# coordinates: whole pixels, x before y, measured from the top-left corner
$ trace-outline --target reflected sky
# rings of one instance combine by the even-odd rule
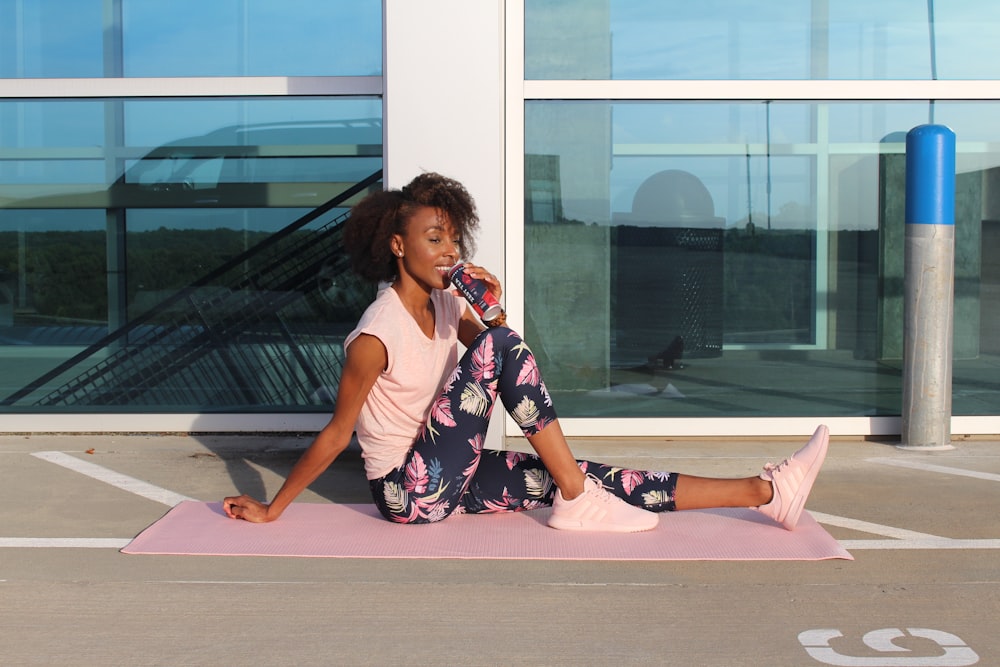
[[[630,79],[983,79],[1000,77],[1000,41],[995,37],[1000,27],[1000,4],[977,0],[952,0],[932,2],[925,0],[788,0],[780,3],[755,0],[705,0],[695,3],[673,0],[526,0],[526,77],[532,79],[559,78],[601,78]],[[576,49],[576,68],[566,53]],[[603,68],[598,61],[605,52]]]
[[[313,143],[381,143],[382,99],[369,97],[317,98],[228,99],[224,98],[121,100],[52,100],[0,102],[0,147],[33,149],[52,148],[109,148],[118,143],[141,152],[186,139],[190,143],[213,144],[204,137],[224,128],[234,128],[227,140],[214,140],[215,144],[237,145],[248,143],[246,138],[236,139],[235,128],[270,126],[295,126],[311,123],[319,128],[337,126],[352,128],[335,140],[317,134]],[[119,138],[107,134],[106,115],[116,105],[124,122],[114,131]],[[280,144],[300,144],[306,141],[301,138],[282,137]],[[2,182],[17,182],[11,173]]]
[[[665,170],[683,170],[697,177],[712,195],[714,214],[727,227],[742,227],[749,222],[776,228],[813,228],[828,216],[829,224],[839,229],[876,229],[879,223],[878,194],[881,161],[885,155],[902,155],[906,132],[929,121],[930,102],[731,103],[721,102],[531,102],[526,107],[526,154],[558,157],[562,212],[567,219],[606,225],[629,216],[637,190],[651,176]],[[1000,103],[951,102],[934,104],[935,122],[949,126],[958,138],[957,172],[981,171],[1000,166],[1000,153],[994,149]],[[838,215],[839,207],[864,210],[864,214]]]
[[[325,0],[287,0],[281,3],[244,0],[173,0],[167,4],[139,0],[0,0],[0,78],[287,76],[380,76],[382,69],[382,1],[332,2]],[[320,180],[324,172],[332,181],[372,172],[371,160],[380,161],[382,103],[379,97],[231,99],[222,98],[125,100],[67,99],[0,101],[0,148],[12,150],[0,163],[0,200],[102,189],[121,179],[125,169],[156,148],[173,144],[247,146],[324,145],[300,180]],[[335,164],[325,157],[341,155],[333,145],[360,145],[365,146],[358,168],[321,171],[320,166]],[[255,165],[271,167],[294,159],[272,153]],[[120,8],[120,16],[112,16],[106,8]],[[313,156],[303,155],[299,161],[302,165]]]
[[[1000,3],[960,0],[930,3],[926,0],[790,0],[781,3],[752,0],[524,0],[527,77],[570,76],[577,64],[619,79],[1000,78]],[[761,211],[801,213],[817,209],[816,153],[832,149],[837,169],[851,170],[853,162],[867,165],[882,144],[931,119],[954,128],[960,143],[996,141],[996,103],[930,105],[925,102],[827,104],[822,135],[830,145],[818,146],[816,104],[756,103],[616,103],[606,121],[568,122],[544,139],[529,135],[528,151],[563,155],[568,172],[583,165],[561,142],[599,142],[604,182],[599,198],[565,189],[567,216],[601,223],[628,209],[636,188],[651,174],[668,167],[696,171],[713,194],[718,216],[735,225]],[[104,30],[103,0],[0,0],[0,31],[0,77],[157,76],[376,75],[381,74],[381,0],[254,2],[247,0],[174,0],[169,3],[121,0],[121,56],[106,63],[106,39],[116,33]],[[41,160],[34,155],[0,164],[0,184],[110,183],[121,175],[124,165],[158,146],[208,137],[222,129],[276,124],[382,118],[381,100],[373,98],[240,100],[206,99],[47,101],[0,102],[0,147],[23,149],[81,149],[70,158]],[[989,168],[999,161],[986,148],[959,156],[960,169]],[[107,119],[116,104],[122,123],[109,133]],[[90,152],[116,153],[117,163]]]
[[[58,78],[120,76],[377,76],[381,74],[381,0],[334,2],[327,0],[285,0],[281,2],[252,2],[248,0],[172,0],[165,2],[122,0],[120,46],[113,38],[119,33],[104,30],[104,0],[0,0],[0,78]],[[121,54],[105,62],[105,52]]]
[[[175,0],[165,3],[125,0],[123,8],[125,76],[297,76],[348,75],[377,76],[381,74],[381,2],[377,0],[354,0],[350,2],[331,2],[327,0],[286,0],[279,2]]]

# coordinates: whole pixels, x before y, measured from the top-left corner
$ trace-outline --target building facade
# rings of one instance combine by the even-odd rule
[[[992,121],[1000,99],[999,8],[974,0],[861,2],[809,0],[769,5],[740,0],[697,3],[564,0],[317,2],[142,3],[131,0],[0,0],[0,87],[0,428],[5,431],[307,431],[322,426],[336,391],[342,338],[371,294],[343,269],[337,228],[352,203],[372,188],[402,185],[422,170],[438,171],[462,180],[477,199],[483,224],[476,259],[503,276],[509,320],[532,344],[569,435],[607,436],[779,435],[808,433],[820,417],[839,434],[899,434],[902,386],[904,141],[908,130],[926,123],[945,124],[957,134],[953,433],[1000,434],[1000,227],[999,130]],[[514,432],[499,418],[491,438]]]

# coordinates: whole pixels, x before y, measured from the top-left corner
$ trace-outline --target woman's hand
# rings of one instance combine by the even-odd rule
[[[273,520],[268,517],[268,511],[269,505],[260,502],[245,494],[240,496],[226,497],[223,501],[223,509],[227,516],[234,519],[240,519],[255,523],[264,523]]]
[[[464,269],[466,274],[473,278],[483,280],[491,293],[499,302],[503,293],[502,286],[498,278],[483,267],[471,263],[465,262]]]

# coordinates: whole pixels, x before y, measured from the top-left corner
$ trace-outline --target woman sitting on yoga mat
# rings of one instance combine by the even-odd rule
[[[430,523],[453,514],[514,511],[553,506],[549,526],[565,530],[631,532],[653,529],[662,511],[718,507],[754,507],[789,530],[794,528],[827,451],[828,429],[821,425],[806,445],[778,466],[768,464],[759,476],[737,479],[704,478],[675,473],[631,470],[573,458],[533,355],[520,336],[505,326],[504,314],[483,323],[452,289],[447,270],[473,253],[472,235],[479,223],[474,201],[459,182],[428,172],[401,189],[372,193],[354,207],[345,227],[344,241],[356,272],[366,279],[391,283],[380,291],[345,342],[346,358],[333,417],[307,449],[269,505],[245,495],[224,498],[223,507],[229,517],[260,523],[273,520],[346,449],[356,429],[374,502],[385,518],[398,523]],[[537,455],[482,449],[490,415],[498,397]],[[465,262],[466,275],[484,281],[498,301],[502,292],[498,278],[482,267]],[[459,361],[458,342],[468,349]]]

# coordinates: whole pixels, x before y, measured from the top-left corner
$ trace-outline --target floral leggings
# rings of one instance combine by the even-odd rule
[[[480,513],[518,511],[550,506],[555,492],[554,482],[539,458],[529,453],[483,450],[483,441],[498,394],[508,412],[528,438],[557,419],[551,401],[532,353],[518,334],[504,326],[485,330],[468,349],[433,404],[427,423],[418,435],[403,465],[382,478],[369,481],[374,500],[383,517],[398,523],[428,523],[442,520],[453,513]],[[584,472],[597,478],[606,489],[628,502],[653,511],[673,511],[676,473],[631,470],[588,461],[577,461]]]

